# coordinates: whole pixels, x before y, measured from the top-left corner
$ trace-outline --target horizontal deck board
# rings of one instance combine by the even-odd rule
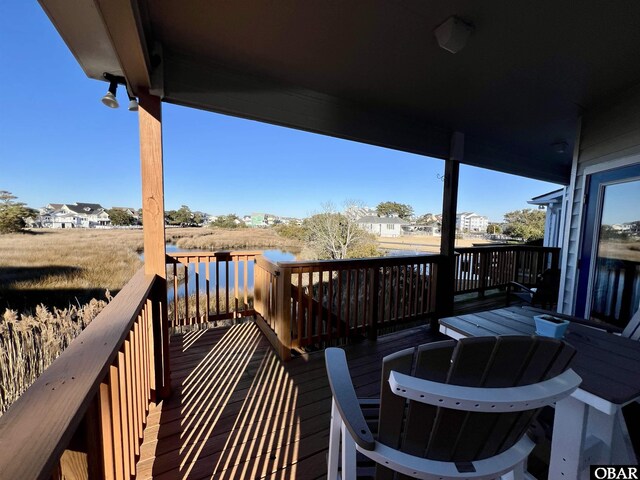
[[[284,364],[278,361],[267,340],[252,322],[234,326],[175,335],[171,339],[172,397],[151,408],[137,467],[138,478],[173,479],[236,479],[247,478],[315,480],[326,476],[326,454],[328,442],[331,397],[322,352],[307,353]],[[427,327],[419,327],[379,337],[375,343],[365,340],[361,343],[345,347],[355,387],[360,396],[376,396],[379,389],[381,360],[384,356],[404,348],[441,338],[438,333],[432,334]]]

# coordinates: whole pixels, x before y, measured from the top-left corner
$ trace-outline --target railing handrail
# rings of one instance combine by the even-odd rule
[[[277,266],[282,267],[293,268],[300,267],[304,268],[330,266],[332,270],[346,269],[369,268],[392,266],[401,265],[414,262],[418,263],[423,260],[429,263],[436,263],[442,260],[443,256],[439,254],[431,254],[427,253],[419,255],[400,255],[389,257],[379,257],[355,259],[331,260],[301,261],[284,261],[277,262]]]
[[[172,264],[178,262],[178,258],[185,257],[193,258],[197,257],[201,258],[208,257],[210,261],[215,261],[218,259],[227,259],[240,256],[258,256],[263,254],[265,252],[260,250],[247,251],[223,250],[221,251],[197,251],[175,252],[166,253],[166,264]]]
[[[256,257],[255,262],[259,267],[274,275],[279,275],[280,271],[279,266],[276,262],[274,262],[263,256],[258,256],[260,257]]]
[[[0,419],[0,468],[3,478],[51,478],[51,473],[75,432],[115,358],[125,341],[154,284],[156,276],[144,274],[144,269],[140,269],[118,294],[104,309],[9,409]]]

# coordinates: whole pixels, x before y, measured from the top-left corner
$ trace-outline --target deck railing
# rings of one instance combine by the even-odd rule
[[[422,255],[350,260],[274,263],[263,257],[259,251],[239,252],[216,252],[176,253],[167,255],[169,278],[169,313],[172,326],[188,325],[210,321],[259,315],[259,323],[282,357],[288,358],[291,348],[342,342],[355,335],[368,335],[373,338],[380,328],[429,317],[436,312],[435,291],[437,268],[441,258],[437,255]],[[474,292],[482,294],[489,289],[504,287],[512,281],[532,285],[546,268],[558,268],[559,249],[542,247],[506,245],[456,249],[455,294]]]
[[[640,303],[640,261],[625,259],[602,257],[598,257],[595,267],[595,274],[591,313],[591,316],[623,328],[636,310],[632,307]]]
[[[380,328],[394,326],[404,322],[427,318],[435,312],[435,286],[440,255],[420,255],[365,259],[305,262],[281,262],[274,264],[263,258],[256,261],[255,308],[262,318],[268,336],[273,334],[272,343],[287,356],[285,350],[326,342],[341,342],[355,335],[368,335],[374,338]]]
[[[177,327],[254,315],[252,292],[253,286],[253,266],[255,258],[263,253],[259,251],[221,251],[219,252],[187,252],[167,254],[168,298],[170,326]]]
[[[505,287],[512,281],[531,286],[536,283],[538,275],[548,268],[558,268],[559,262],[559,248],[519,245],[502,245],[500,246],[482,246],[463,248],[456,248],[455,285],[455,293],[478,292],[482,295],[486,290]]]
[[[152,328],[160,324],[155,316],[158,310],[152,303],[151,296],[155,280],[154,275],[147,275],[141,270],[11,407],[0,419],[0,477],[10,479],[55,478],[130,478],[134,473],[152,393],[156,389],[154,343],[160,336]]]
[[[0,477],[6,478],[130,478],[134,476],[150,402],[166,374],[161,352],[166,345],[161,319],[166,299],[163,281],[141,270],[0,419]],[[439,254],[354,260],[272,263],[257,252],[177,253],[167,257],[173,276],[174,297],[180,287],[190,300],[189,283],[192,279],[196,287],[193,297],[199,299],[201,265],[206,265],[204,279],[206,306],[185,304],[184,316],[175,313],[174,325],[259,313],[256,320],[283,359],[290,357],[292,348],[327,342],[341,343],[350,337],[364,334],[375,337],[380,328],[429,317],[436,312],[436,281],[442,258]],[[460,261],[469,260],[469,270],[486,280],[472,289],[496,286],[510,279],[530,281],[544,268],[557,266],[557,250],[537,247],[477,247],[473,249],[460,249]],[[211,305],[211,287],[215,292],[215,304]]]

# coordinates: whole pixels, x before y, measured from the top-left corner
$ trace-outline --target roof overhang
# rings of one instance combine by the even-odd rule
[[[532,198],[526,202],[533,205],[549,205],[553,204],[560,203],[564,197],[565,193],[565,189],[563,188]]]
[[[169,102],[439,158],[448,158],[453,131],[465,133],[464,163],[553,182],[568,184],[579,116],[640,82],[640,64],[637,60],[640,41],[640,2],[621,0],[615,2],[556,0],[479,2],[472,0],[333,2],[267,2],[256,0],[230,2],[150,0],[39,0],[52,21],[88,76],[100,80],[104,72],[125,76],[131,93],[147,88]],[[453,14],[475,25],[466,47],[455,55],[439,48],[432,31]]]

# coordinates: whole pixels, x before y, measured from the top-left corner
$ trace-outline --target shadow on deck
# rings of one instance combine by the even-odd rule
[[[326,476],[326,459],[330,419],[330,393],[322,352],[306,354],[282,364],[254,323],[248,322],[233,327],[199,331],[172,337],[171,342],[173,396],[150,410],[138,467],[138,478],[178,479],[214,478],[219,479],[316,479]],[[403,348],[444,338],[441,334],[432,332],[426,325],[379,337],[375,343],[369,341],[346,347],[353,380],[359,397],[375,396],[379,392],[381,360],[384,356]]]

